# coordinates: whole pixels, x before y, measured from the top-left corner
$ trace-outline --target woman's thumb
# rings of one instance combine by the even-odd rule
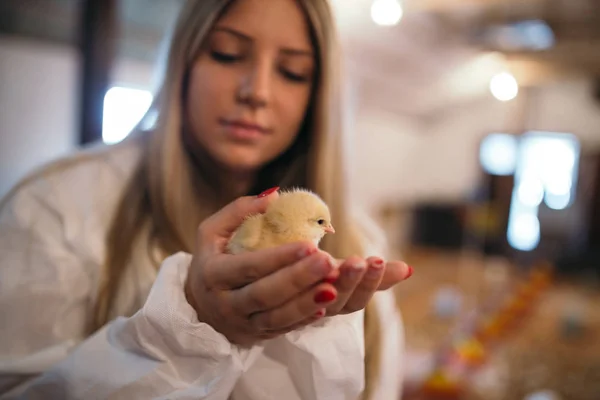
[[[210,217],[202,223],[202,228],[207,234],[222,237],[229,238],[234,231],[238,228],[249,215],[264,213],[271,202],[279,196],[277,192],[277,187],[264,192],[257,196],[247,196],[239,198],[232,202]]]

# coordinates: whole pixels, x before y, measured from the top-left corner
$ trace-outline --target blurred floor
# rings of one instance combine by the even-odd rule
[[[460,399],[524,399],[530,393],[542,390],[553,390],[561,399],[578,400],[600,400],[600,292],[593,286],[577,283],[553,280],[547,285],[525,284],[528,275],[517,271],[515,266],[502,259],[483,258],[476,254],[444,252],[425,249],[411,249],[402,257],[416,269],[413,277],[398,287],[398,298],[405,322],[407,350],[407,392],[405,399],[455,398]],[[476,321],[481,326],[489,328],[487,337],[472,335],[468,321]],[[454,314],[451,304],[460,305],[461,313]],[[511,294],[520,291],[525,294],[517,298]],[[440,353],[444,343],[450,351]],[[436,358],[443,367],[434,368]],[[483,306],[487,306],[487,312],[480,312]],[[447,355],[442,363],[440,354]],[[473,319],[464,319],[469,313]],[[478,358],[484,358],[479,365]]]

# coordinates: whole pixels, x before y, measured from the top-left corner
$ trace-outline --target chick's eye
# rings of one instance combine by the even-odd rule
[[[320,219],[316,222],[320,225],[323,225],[325,223],[324,219]]]

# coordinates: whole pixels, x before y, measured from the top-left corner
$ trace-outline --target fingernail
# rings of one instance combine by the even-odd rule
[[[328,290],[324,290],[320,292],[319,292],[315,295],[314,300],[317,303],[327,303],[332,301],[336,298],[336,294],[333,292]]]
[[[383,263],[377,263],[375,262],[371,265],[370,265],[366,273],[366,276],[370,278],[377,278],[382,271],[383,267]]]
[[[362,263],[356,263],[351,266],[351,268],[345,271],[347,276],[351,279],[356,279],[361,275],[364,273],[366,266],[367,268],[366,264],[361,262]]]
[[[329,273],[323,280],[323,282],[334,284],[336,283],[340,276],[339,270],[338,269],[334,269],[329,272]]]
[[[318,275],[328,273],[331,268],[330,260],[327,258],[323,258],[317,260],[312,264],[313,272]]]
[[[318,319],[319,318],[323,317],[325,314],[325,309],[321,309],[315,313],[314,317]]]
[[[379,258],[377,258],[373,260],[373,264],[374,264],[380,267],[383,266],[384,262],[384,260]]]
[[[262,198],[267,196],[279,190],[280,187],[278,186],[271,188],[261,193],[256,197],[261,198]]]
[[[414,271],[413,267],[412,266],[408,266],[408,273],[406,277],[404,278],[406,279],[410,278],[412,275]]]
[[[308,256],[312,255],[312,254],[316,253],[317,249],[313,247],[309,247],[307,248],[302,248],[298,253],[298,257],[301,259]]]

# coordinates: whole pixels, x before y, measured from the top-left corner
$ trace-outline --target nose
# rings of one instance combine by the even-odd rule
[[[254,109],[262,108],[268,105],[271,94],[271,77],[272,73],[271,68],[271,64],[268,60],[262,59],[255,62],[250,66],[242,78],[238,94],[238,102],[246,105]]]
[[[324,229],[326,233],[331,233],[331,234],[335,233],[335,230],[331,224],[329,224],[329,225],[324,228],[326,229]]]

